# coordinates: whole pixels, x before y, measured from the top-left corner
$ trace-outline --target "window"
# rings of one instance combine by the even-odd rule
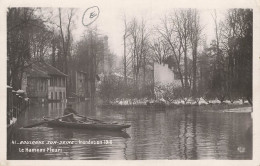
[[[61,82],[61,87],[63,87],[63,78],[60,78]]]
[[[43,83],[41,79],[39,81],[39,90],[42,91],[43,91]]]
[[[60,87],[60,79],[61,78],[57,77],[57,86]]]
[[[51,99],[53,99],[53,92],[51,92]]]
[[[64,98],[62,96],[62,92],[60,92],[60,99]]]

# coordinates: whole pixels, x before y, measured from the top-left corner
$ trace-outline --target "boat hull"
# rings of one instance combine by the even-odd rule
[[[132,125],[117,124],[103,123],[78,123],[62,121],[57,120],[53,121],[51,121],[52,119],[44,117],[44,120],[47,121],[48,121],[48,126],[57,127],[72,128],[79,129],[92,130],[96,130],[113,131],[120,131],[124,129],[128,128]]]

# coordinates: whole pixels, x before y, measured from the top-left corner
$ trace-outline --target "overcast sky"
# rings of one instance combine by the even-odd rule
[[[133,16],[141,20],[143,17],[145,21],[146,19],[148,29],[152,29],[155,25],[156,26],[160,23],[160,19],[171,12],[174,8],[170,6],[162,6],[144,5],[140,4],[140,5],[134,7],[130,7],[124,4],[108,8],[108,7],[102,5],[98,5],[100,12],[98,19],[89,26],[84,26],[82,23],[82,18],[85,12],[88,7],[84,8],[80,8],[76,10],[76,14],[74,17],[74,22],[73,37],[76,42],[84,35],[84,30],[89,28],[97,26],[100,34],[108,36],[109,48],[114,53],[118,56],[122,56],[123,52],[123,27],[124,29],[123,20],[124,14],[129,21]],[[211,15],[214,9],[199,9],[201,20],[201,24],[203,27],[203,33],[206,38],[208,44],[214,37],[214,25],[213,20]],[[219,20],[223,19],[224,12],[227,10],[217,10],[218,18]],[[57,15],[58,9],[54,9],[53,15]]]

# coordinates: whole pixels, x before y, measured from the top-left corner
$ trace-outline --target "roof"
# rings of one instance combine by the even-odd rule
[[[63,76],[67,76],[66,74],[62,72],[58,69],[44,62],[39,62],[38,61],[37,66],[47,73],[49,75]]]
[[[32,66],[29,70],[25,71],[27,72],[27,76],[29,77],[40,78],[38,77],[43,78],[49,78],[49,76],[47,72],[42,69],[38,66],[34,64],[32,64]]]
[[[61,76],[66,77],[67,75],[62,72],[58,69],[44,62],[36,62],[31,65],[31,69],[30,67],[26,72],[27,72],[27,76],[29,77],[42,78],[51,78],[49,77],[53,75],[57,76]]]

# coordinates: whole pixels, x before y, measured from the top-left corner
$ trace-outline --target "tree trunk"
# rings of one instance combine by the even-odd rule
[[[127,84],[127,76],[126,71],[127,73],[127,66],[126,62],[127,64],[126,59],[126,37],[124,34],[124,63],[123,61],[124,69],[124,82],[126,86]]]
[[[196,96],[197,90],[197,42],[196,40],[192,51],[193,53],[193,90],[192,88],[193,92],[193,96]]]
[[[53,38],[52,43],[52,66],[57,67],[56,64],[55,54],[56,48],[55,41]]]

